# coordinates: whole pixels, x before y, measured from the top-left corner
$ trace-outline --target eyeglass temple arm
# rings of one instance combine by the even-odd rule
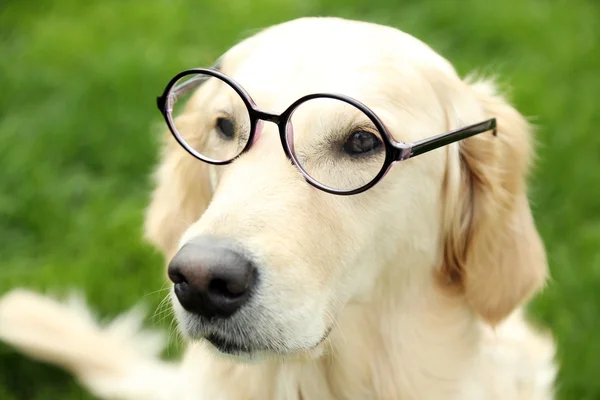
[[[197,88],[213,76],[207,75],[203,75],[199,74],[194,77],[176,86],[172,87],[167,98],[160,96],[157,98],[157,102],[160,109],[166,105],[167,109],[172,111],[172,107],[174,103],[178,100],[179,96],[186,94],[192,90]],[[218,71],[220,71],[222,63],[220,57],[214,65],[209,68]]]
[[[468,138],[477,134],[492,130],[495,137],[497,135],[496,128],[496,119],[493,118],[488,120],[462,128],[425,139],[412,143],[405,144],[406,147],[399,154],[398,160],[403,160],[414,157],[446,145]]]
[[[171,89],[166,97],[160,96],[157,98],[157,102],[158,106],[161,110],[164,106],[168,111],[172,111],[173,106],[180,96],[187,93],[192,90],[200,86],[208,78],[199,76],[194,78],[190,79],[183,83],[175,86]]]
[[[202,85],[206,81],[211,78],[208,75],[202,76],[199,75],[182,83],[172,88],[167,97],[161,101],[166,101],[166,107],[168,111],[172,111],[173,106],[180,96],[186,94]]]

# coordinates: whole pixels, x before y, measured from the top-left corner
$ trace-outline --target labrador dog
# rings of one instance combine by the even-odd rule
[[[0,300],[0,337],[26,354],[67,368],[98,398],[130,400],[357,399],[552,399],[555,373],[553,340],[525,320],[523,305],[544,286],[547,275],[546,253],[533,221],[527,196],[526,176],[532,159],[532,131],[525,118],[502,97],[491,80],[459,77],[449,62],[416,38],[390,27],[333,18],[302,18],[265,29],[228,50],[213,68],[188,70],[175,77],[157,101],[168,127],[145,227],[147,238],[166,254],[175,317],[188,347],[181,362],[160,361],[163,338],[140,328],[141,314],[133,310],[107,325],[97,323],[81,301],[62,302],[17,288]]]

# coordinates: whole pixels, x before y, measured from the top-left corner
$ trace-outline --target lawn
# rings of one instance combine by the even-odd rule
[[[548,252],[553,281],[531,307],[531,316],[550,328],[557,340],[561,368],[557,384],[559,399],[600,399],[600,143],[600,4],[595,0],[546,1],[518,0],[466,1],[354,0],[202,0],[92,0],[0,0],[0,294],[18,285],[61,294],[75,287],[83,291],[102,317],[110,317],[142,299],[153,309],[162,298],[156,291],[163,286],[163,259],[141,239],[141,223],[149,189],[148,175],[157,155],[157,126],[162,122],[154,101],[170,77],[183,68],[209,65],[226,49],[259,28],[304,15],[333,15],[390,24],[423,39],[455,64],[462,75],[474,70],[497,75],[510,90],[510,99],[538,126],[539,158],[531,182],[534,213]],[[64,400],[92,398],[65,373],[29,360],[0,344],[0,400]],[[168,327],[168,321],[149,320],[148,325]]]

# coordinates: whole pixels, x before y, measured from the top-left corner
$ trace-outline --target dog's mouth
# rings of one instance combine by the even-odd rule
[[[285,351],[278,350],[267,348],[257,348],[247,344],[241,344],[237,342],[218,334],[211,333],[204,338],[207,341],[220,352],[227,355],[240,356],[247,356],[257,352],[257,351],[274,353],[282,355],[289,353],[294,353],[294,351],[289,349]],[[311,350],[316,348],[324,342],[329,336],[332,330],[331,326],[323,335],[316,344],[315,344],[309,349],[298,349],[301,350]]]
[[[219,351],[225,354],[234,355],[247,354],[252,353],[252,349],[250,346],[237,343],[219,335],[213,334],[209,334],[204,338]]]

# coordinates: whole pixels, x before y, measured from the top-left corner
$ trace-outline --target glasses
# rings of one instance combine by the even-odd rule
[[[412,143],[398,142],[390,134],[376,114],[359,101],[345,95],[326,93],[310,94],[295,101],[282,114],[275,114],[259,109],[248,93],[235,81],[218,70],[210,68],[186,70],[178,74],[169,82],[161,96],[157,98],[157,104],[173,136],[182,147],[199,160],[216,165],[228,164],[250,149],[261,133],[264,121],[278,125],[281,144],[286,155],[301,173],[309,184],[328,193],[343,195],[358,194],[372,187],[382,179],[395,162],[405,160],[477,134],[492,130],[496,136],[496,122],[494,118],[456,130]],[[302,135],[294,135],[294,127],[302,127]]]

